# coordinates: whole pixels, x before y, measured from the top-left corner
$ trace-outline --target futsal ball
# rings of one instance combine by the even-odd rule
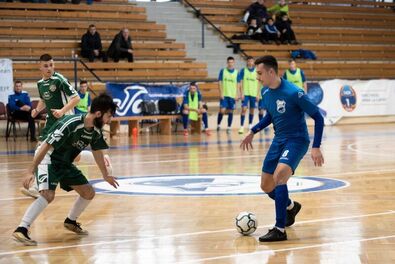
[[[238,214],[239,215],[235,218],[235,222],[237,231],[243,235],[249,235],[253,233],[257,229],[258,225],[258,223],[255,214],[248,212],[242,212]]]

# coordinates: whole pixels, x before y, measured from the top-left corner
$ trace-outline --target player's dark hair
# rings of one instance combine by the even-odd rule
[[[103,114],[109,112],[107,111],[111,111],[112,115],[115,113],[117,106],[114,102],[112,97],[105,93],[103,93],[93,99],[90,108],[90,113],[94,113],[98,111],[99,111]]]
[[[22,84],[22,81],[18,80],[16,80],[15,82],[15,86],[17,84]]]
[[[234,60],[234,57],[230,56],[227,58],[227,62],[231,60]]]
[[[296,62],[295,59],[289,59],[288,61],[289,63],[294,62]]]
[[[83,84],[87,84],[89,83],[85,80],[81,80],[80,82],[80,86]]]
[[[248,56],[247,59],[247,60],[254,59],[252,56]]]
[[[190,86],[194,86],[197,87],[197,83],[194,81],[190,83]]]
[[[268,69],[272,68],[275,72],[277,75],[278,73],[278,64],[276,58],[270,55],[266,55],[266,56],[259,57],[255,62],[255,65],[264,64],[264,66],[267,70]]]
[[[94,24],[90,24],[89,27],[89,28],[96,27]]]
[[[46,62],[52,60],[53,59],[51,55],[49,54],[44,54],[40,56],[40,61]]]

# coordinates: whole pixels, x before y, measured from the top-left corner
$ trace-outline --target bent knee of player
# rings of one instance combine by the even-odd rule
[[[50,203],[54,200],[55,196],[55,192],[51,190],[42,190],[41,192],[40,190],[40,195],[46,199],[48,203]]]
[[[187,110],[183,110],[183,114],[186,115],[190,114],[189,113],[189,111]]]
[[[95,196],[95,192],[94,188],[90,185],[88,185],[80,195],[81,195],[81,197],[87,200],[92,200]]]

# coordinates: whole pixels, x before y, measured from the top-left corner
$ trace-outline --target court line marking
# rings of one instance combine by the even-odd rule
[[[235,232],[235,227],[230,229],[225,229],[209,231],[203,231],[187,233],[168,235],[149,237],[129,239],[111,241],[107,241],[91,243],[80,244],[65,246],[60,246],[40,248],[36,248],[30,249],[0,252],[0,256],[19,254],[25,253],[45,251],[54,250],[92,246],[107,245],[139,241],[150,240],[156,240],[173,238],[177,238],[179,237],[184,238],[187,236],[193,236],[211,234],[215,233],[230,232],[230,231]],[[378,213],[350,216],[331,218],[327,218],[311,220],[300,221],[295,223],[295,225],[310,223],[315,223],[332,221],[348,219],[360,218],[378,216],[395,214],[395,210],[389,210],[387,211]],[[259,226],[258,229],[271,227],[274,225],[265,225],[263,226]],[[336,243],[335,241],[331,243]]]
[[[350,172],[332,173],[327,174],[311,175],[304,175],[302,176],[321,177],[332,177],[342,175],[351,175],[363,173],[370,173],[374,174],[386,172],[394,172],[395,170],[395,169],[385,169],[383,170],[361,171]],[[5,201],[19,200],[32,199],[31,197],[23,196],[19,196],[21,197],[16,197],[0,198],[0,202]],[[55,197],[60,197],[75,196],[78,194],[74,193],[66,193],[64,194],[56,194]],[[133,177],[157,176],[166,176],[169,174],[156,174],[152,175],[134,175]],[[109,193],[116,191],[116,189],[110,191],[106,191],[96,192],[96,194]],[[197,196],[200,197],[211,197],[209,196]],[[122,179],[124,177],[118,177],[118,179]],[[348,185],[343,187],[343,188],[348,187]],[[296,194],[301,194],[299,193],[293,193]],[[117,195],[122,195],[120,194],[114,194]],[[299,175],[295,175],[296,177]],[[256,175],[259,176],[259,174]],[[346,181],[344,182],[346,182],[350,182]]]
[[[374,151],[370,151],[360,150],[356,149],[356,147],[357,143],[352,143],[347,145],[347,149],[350,151],[360,154],[372,156],[387,157],[391,157],[392,159],[395,155],[394,154],[390,154],[386,152],[384,152],[378,153]],[[384,144],[387,143],[383,140],[374,140],[372,141],[368,141],[367,142],[372,144],[375,143],[380,143]],[[366,141],[364,142],[365,144],[366,142]],[[366,147],[365,148],[366,150]]]
[[[217,260],[240,257],[251,256],[258,255],[271,254],[279,252],[284,252],[288,251],[301,250],[315,248],[330,246],[334,246],[339,245],[353,243],[358,242],[362,242],[378,240],[386,239],[391,238],[395,238],[395,235],[391,235],[387,236],[384,236],[374,237],[362,239],[357,239],[345,241],[333,242],[324,243],[306,246],[295,247],[275,249],[271,250],[265,250],[247,253],[234,254],[215,257],[207,258],[203,258],[194,260],[178,262],[176,262],[180,264],[185,263],[192,263],[208,261]]]

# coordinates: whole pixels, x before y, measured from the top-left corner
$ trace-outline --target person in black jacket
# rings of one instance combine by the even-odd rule
[[[90,59],[89,60],[89,62],[93,62],[95,58],[102,58],[103,62],[107,62],[107,57],[106,53],[102,51],[102,45],[100,35],[96,30],[96,29],[95,25],[91,24],[88,28],[87,32],[82,36],[81,41],[81,53],[82,57]]]
[[[277,20],[275,24],[277,29],[281,32],[280,39],[281,43],[286,44],[295,44],[293,45],[299,44],[296,40],[296,38],[294,32],[291,27],[292,21],[291,21],[286,13],[281,13],[280,16],[279,20]]]
[[[243,21],[249,24],[252,19],[256,19],[259,27],[263,25],[268,17],[267,9],[264,3],[266,1],[262,0],[257,0],[256,2],[252,4],[247,8],[243,18]]]
[[[108,57],[112,57],[114,62],[118,62],[120,58],[127,58],[128,62],[133,62],[133,49],[132,47],[131,38],[129,34],[129,30],[127,28],[123,28],[114,38],[108,50]]]

